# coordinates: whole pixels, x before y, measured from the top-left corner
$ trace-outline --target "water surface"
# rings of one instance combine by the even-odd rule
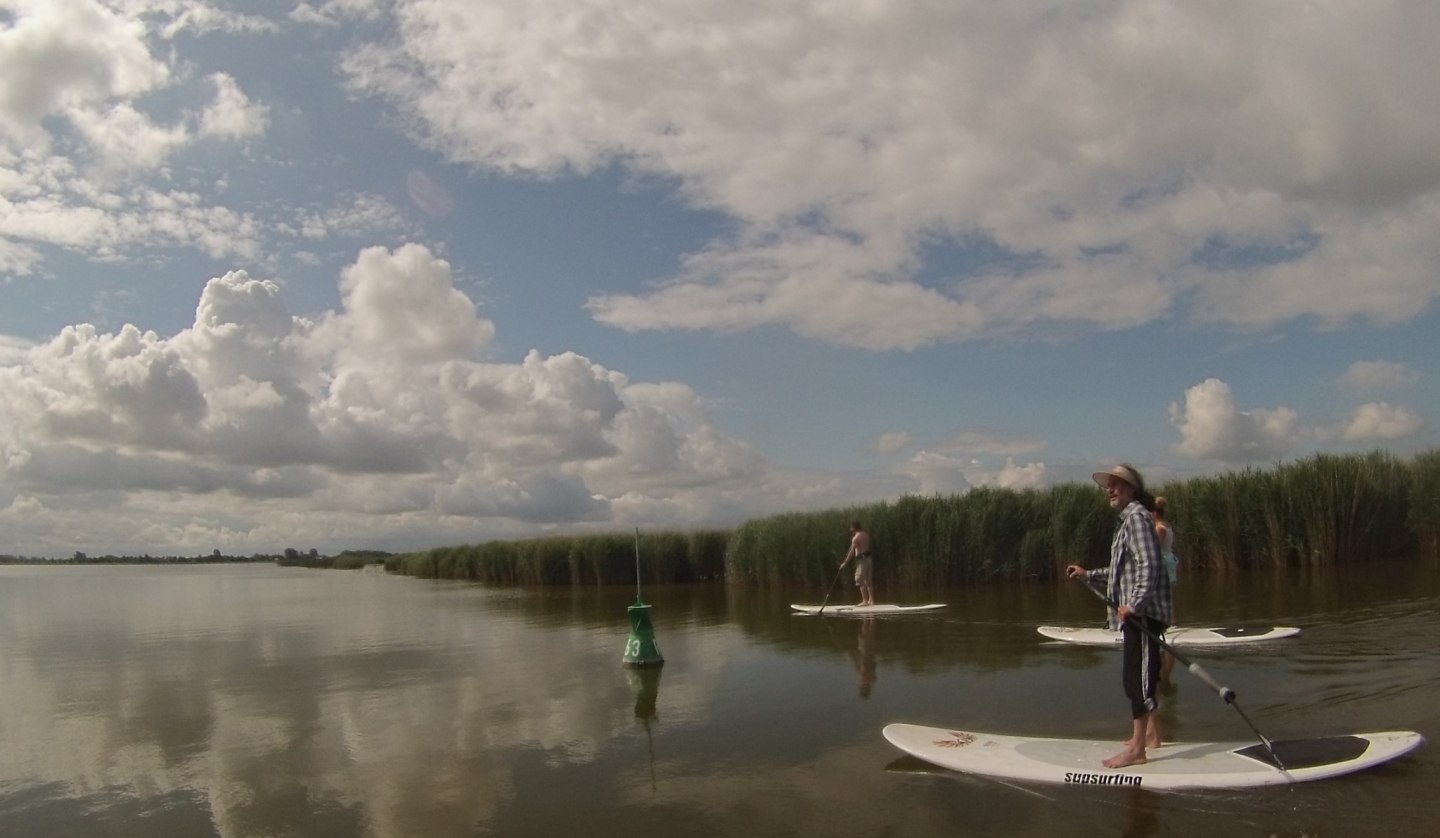
[[[1432,835],[1440,832],[1440,576],[1427,566],[1379,563],[1341,573],[1268,573],[1181,582],[1177,611],[1189,624],[1299,625],[1301,636],[1251,648],[1194,653],[1195,660],[1237,693],[1244,712],[1272,739],[1391,729],[1418,729],[1432,743],[1405,760],[1349,778],[1259,791],[1160,794],[1133,790],[1011,785],[928,769],[889,747],[879,730],[891,720],[1033,735],[1123,739],[1130,730],[1115,651],[1048,644],[1034,626],[1098,622],[1099,603],[1073,584],[881,592],[882,601],[947,602],[944,612],[867,620],[792,616],[789,601],[819,602],[825,591],[758,591],[696,586],[645,589],[665,666],[641,672],[621,667],[634,588],[521,591],[391,577],[372,571],[317,571],[269,566],[0,567],[0,836],[621,836],[1244,835],[1269,836]],[[1178,668],[1161,710],[1174,739],[1247,740],[1251,730],[1209,688]]]

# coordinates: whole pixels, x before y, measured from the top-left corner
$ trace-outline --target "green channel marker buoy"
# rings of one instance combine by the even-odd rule
[[[628,611],[631,627],[622,661],[624,665],[634,667],[663,666],[664,660],[658,648],[650,618],[651,606],[643,602],[640,591],[640,560],[638,527],[635,535],[637,597],[635,603],[628,607]]]

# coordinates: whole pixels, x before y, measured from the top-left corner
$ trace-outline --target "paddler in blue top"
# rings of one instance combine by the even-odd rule
[[[1131,704],[1132,733],[1119,752],[1103,761],[1105,767],[1116,768],[1147,762],[1146,747],[1160,747],[1161,735],[1157,713],[1162,651],[1157,639],[1173,620],[1172,589],[1163,563],[1162,552],[1152,512],[1154,499],[1145,489],[1143,478],[1134,467],[1124,462],[1107,471],[1095,472],[1091,478],[1106,491],[1110,506],[1121,514],[1112,541],[1109,567],[1088,571],[1076,564],[1066,567],[1067,577],[1106,582],[1108,599],[1119,607],[1109,613],[1110,626],[1123,632],[1122,682]],[[1135,621],[1142,621],[1148,632]]]

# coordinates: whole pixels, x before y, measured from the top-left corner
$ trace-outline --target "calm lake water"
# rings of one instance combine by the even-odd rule
[[[639,673],[621,666],[635,589],[515,591],[393,577],[375,571],[317,571],[267,566],[97,567],[0,567],[0,836],[89,836],[376,836],[828,836],[1428,836],[1440,834],[1440,578],[1429,566],[1376,564],[1338,574],[1253,574],[1219,580],[1182,579],[1177,605],[1182,624],[1300,625],[1301,636],[1243,650],[1194,653],[1194,659],[1238,694],[1240,706],[1271,740],[1393,728],[1419,730],[1431,744],[1395,763],[1352,777],[1259,791],[1162,794],[1124,789],[1009,785],[925,768],[888,745],[879,730],[892,720],[1032,735],[1124,739],[1130,729],[1116,652],[1047,644],[1035,626],[1099,622],[1100,603],[1073,583],[960,590],[880,591],[883,601],[948,603],[940,613],[868,620],[790,615],[788,602],[819,602],[824,590],[756,591],[699,586],[646,588],[664,668]],[[1172,739],[1248,740],[1250,728],[1206,686],[1178,667],[1162,710]]]

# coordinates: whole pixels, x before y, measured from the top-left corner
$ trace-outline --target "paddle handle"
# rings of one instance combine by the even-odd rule
[[[1179,655],[1175,654],[1173,647],[1161,641],[1161,645],[1169,651],[1176,659],[1181,661],[1185,668],[1216,692],[1226,704],[1233,704],[1236,699],[1236,694],[1230,687],[1221,685],[1196,663],[1186,661]]]

